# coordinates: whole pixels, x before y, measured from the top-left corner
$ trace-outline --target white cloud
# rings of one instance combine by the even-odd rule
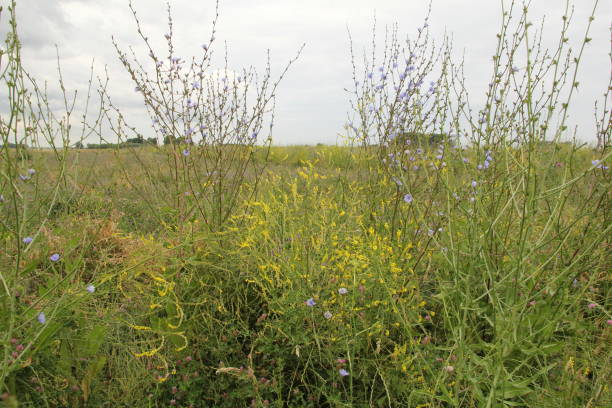
[[[215,50],[218,59],[223,56],[223,42],[227,40],[231,70],[251,65],[262,71],[265,67],[266,49],[270,49],[273,72],[278,74],[304,41],[307,45],[302,55],[278,89],[275,141],[280,144],[334,142],[346,119],[348,96],[343,90],[352,80],[346,27],[350,27],[357,51],[370,46],[372,17],[376,13],[379,28],[398,21],[401,33],[414,34],[426,13],[429,1],[381,0],[375,1],[353,0],[324,1],[320,0],[268,0],[264,1],[222,0]],[[25,65],[36,77],[50,81],[57,77],[54,45],[58,44],[67,87],[85,90],[92,58],[96,59],[97,73],[106,65],[111,77],[110,93],[136,117],[132,122],[143,126],[149,123],[133,85],[118,60],[111,42],[112,35],[124,50],[130,45],[145,59],[147,53],[137,35],[135,25],[125,0],[61,0],[57,1],[19,0],[18,13]],[[432,32],[439,40],[446,31],[453,34],[456,55],[465,55],[467,83],[477,102],[489,80],[491,57],[500,20],[500,2],[487,0],[434,0],[430,22]],[[612,14],[612,2],[600,2],[598,14],[591,31],[592,42],[585,52],[580,77],[581,85],[575,100],[570,121],[579,125],[581,139],[593,141],[592,103],[605,91],[610,74],[609,57],[609,18]],[[210,23],[214,13],[214,1],[172,0],[172,6],[178,55],[185,57],[201,52],[200,46],[210,36]],[[164,0],[133,0],[144,30],[158,51],[164,48],[163,34],[167,31]],[[532,0],[532,13],[534,23],[547,13],[545,45],[552,46],[559,28],[565,0]],[[579,0],[576,6],[571,37],[581,39],[592,2]],[[2,33],[6,32],[4,15]],[[217,58],[217,67],[222,65]]]

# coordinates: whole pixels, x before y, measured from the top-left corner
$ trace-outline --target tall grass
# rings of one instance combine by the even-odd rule
[[[413,39],[399,40],[401,26],[391,27],[382,46],[374,36],[361,62],[352,61],[355,84],[345,146],[270,146],[270,138],[256,144],[264,128],[270,129],[275,89],[268,66],[260,83],[251,69],[233,75],[228,67],[214,72],[210,58],[216,19],[202,54],[186,64],[174,54],[171,14],[168,9],[167,57],[160,57],[150,44],[132,7],[136,28],[150,54],[145,63],[124,51],[115,39],[118,57],[134,81],[154,124],[149,132],[132,128],[101,80],[98,101],[91,90],[82,101],[90,109],[80,119],[79,142],[93,134],[109,142],[137,140],[121,149],[85,150],[73,148],[76,95],[65,89],[60,69],[58,85],[64,101],[61,115],[49,101],[45,88],[23,70],[14,1],[8,9],[10,32],[0,58],[1,77],[10,110],[1,114],[0,230],[1,336],[0,385],[2,406],[283,407],[488,407],[517,406],[540,407],[610,406],[610,245],[609,108],[598,111],[598,148],[571,143],[566,114],[577,86],[578,69],[597,7],[596,0],[580,49],[566,48],[572,12],[568,2],[557,49],[545,50],[524,6],[505,2],[485,108],[473,113],[461,63],[454,60],[450,43],[435,46],[428,32],[429,17]],[[151,134],[157,145],[140,143]]]

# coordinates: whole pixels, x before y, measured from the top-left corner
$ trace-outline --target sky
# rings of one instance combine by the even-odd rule
[[[223,55],[223,42],[227,44],[230,69],[254,65],[261,73],[265,69],[266,53],[269,49],[273,76],[279,74],[304,42],[305,48],[278,88],[275,114],[274,143],[280,145],[296,144],[341,143],[348,112],[350,95],[343,89],[352,85],[352,74],[347,27],[351,33],[355,50],[359,53],[370,46],[374,15],[380,32],[387,25],[398,23],[400,36],[415,35],[427,13],[430,0],[221,0],[215,47],[217,55]],[[66,88],[78,90],[81,107],[93,59],[95,74],[102,74],[106,68],[111,81],[108,91],[130,122],[145,132],[150,125],[139,94],[134,92],[134,85],[119,62],[111,41],[111,35],[124,50],[131,45],[145,61],[147,53],[138,37],[135,24],[126,0],[18,0],[17,13],[25,68],[40,81],[48,81],[52,99],[58,103],[56,45],[59,53]],[[455,56],[465,59],[466,84],[472,95],[475,106],[481,103],[491,72],[491,61],[501,20],[501,0],[433,0],[429,23],[432,36],[440,41],[445,33],[452,35]],[[578,139],[593,143],[595,139],[593,106],[596,99],[602,100],[610,77],[610,26],[612,22],[612,2],[601,1],[589,35],[593,39],[585,52],[579,76],[580,86],[570,111],[569,124],[578,126]],[[202,53],[201,44],[209,38],[215,0],[170,0],[178,55],[185,57]],[[166,2],[162,0],[133,0],[144,30],[156,48],[162,51],[167,30]],[[536,24],[545,16],[544,45],[552,47],[559,31],[565,0],[531,0],[530,16]],[[576,0],[570,43],[575,45],[583,35],[594,0]],[[0,35],[6,33],[6,16],[2,15]],[[5,7],[9,0],[0,0]]]

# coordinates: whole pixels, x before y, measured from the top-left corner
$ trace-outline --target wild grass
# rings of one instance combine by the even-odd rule
[[[239,122],[240,137],[225,144],[173,130],[166,145],[103,149],[74,149],[70,136],[70,115],[55,117],[47,107],[45,94],[22,69],[14,2],[9,10],[12,30],[0,60],[10,112],[1,114],[0,250],[0,384],[3,406],[220,407],[605,407],[610,406],[610,329],[610,216],[609,111],[599,120],[602,144],[596,148],[560,142],[566,133],[564,100],[545,99],[567,94],[554,87],[542,100],[535,96],[547,76],[527,71],[522,81],[513,69],[513,43],[501,41],[494,73],[500,87],[517,93],[517,103],[495,96],[475,121],[466,113],[460,80],[445,48],[428,60],[426,26],[416,42],[403,46],[391,35],[382,71],[399,81],[396,89],[382,79],[367,76],[379,66],[366,58],[363,78],[355,87],[353,120],[347,125],[347,146],[273,146],[248,139],[251,129]],[[103,111],[82,124],[82,134],[103,132],[100,124],[116,115],[102,82],[100,92]],[[526,9],[519,11],[518,37],[504,36],[529,43]],[[142,91],[151,111],[174,115],[176,106],[157,107],[152,92]],[[426,91],[415,84],[436,72],[438,79]],[[200,121],[237,122],[206,116],[203,103]],[[251,116],[260,130],[266,109]],[[412,70],[412,54],[428,61]],[[569,65],[559,76],[565,79],[574,67]],[[561,62],[563,53],[561,48],[553,54]]]

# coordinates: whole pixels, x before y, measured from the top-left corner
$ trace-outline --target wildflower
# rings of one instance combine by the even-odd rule
[[[30,179],[30,177],[29,176],[19,175],[19,176],[22,181],[26,181]]]
[[[529,306],[533,306],[532,307],[536,305],[536,302],[537,301],[533,300],[529,302]]]
[[[374,76],[373,75],[372,73],[368,73],[367,76],[368,79],[370,79]]]
[[[208,50],[208,46],[207,44],[203,44],[202,47],[204,51],[207,51]]]
[[[41,324],[45,324],[46,322],[46,317],[44,312],[40,312],[42,313],[39,313],[37,318],[38,320]]]
[[[444,367],[443,366],[443,370],[447,372],[448,373],[452,373],[454,371],[454,367],[449,365]]]
[[[607,325],[612,325],[612,319],[608,319],[607,321]]]
[[[184,149],[182,153],[185,157],[189,156],[190,152],[188,149]]]
[[[338,289],[338,293],[341,295],[344,295],[348,293],[348,290],[345,288],[343,287]]]
[[[258,132],[254,132],[251,134],[251,138],[253,139],[256,139],[258,135]]]
[[[28,174],[33,175],[36,173],[36,170],[32,168],[31,168],[29,169],[28,170]]]
[[[60,255],[56,253],[52,255],[51,255],[49,259],[53,262],[57,262],[60,258]]]
[[[347,370],[343,369],[339,369],[339,375],[343,377],[349,376],[349,372]]]
[[[33,238],[28,236],[28,237],[23,238],[23,243],[27,245],[28,244],[30,244],[33,240]]]
[[[95,291],[95,286],[93,284],[89,284],[86,288],[86,290],[90,293],[94,293]]]
[[[198,81],[192,83],[192,87],[195,89],[200,89],[201,85],[200,82],[196,82]]]
[[[404,195],[404,198],[403,198],[406,203],[411,203],[413,201],[413,197],[412,195],[408,193],[409,194]]]
[[[466,163],[470,162],[469,161],[467,158],[463,158],[463,162]]]
[[[312,307],[316,305],[316,303],[313,298],[309,298],[309,299],[305,301],[305,304],[310,307]]]
[[[331,319],[332,315],[332,313],[328,311],[327,310],[324,314],[324,317],[327,319]]]
[[[593,309],[597,307],[597,304],[595,303],[590,303],[589,305],[588,303],[588,308],[592,310]]]
[[[478,184],[474,179],[471,183],[472,187],[473,187],[475,188]]]
[[[141,88],[137,86],[134,88],[135,93],[136,92],[140,92],[141,90]]]
[[[340,358],[336,360],[338,364],[344,364],[348,361],[345,359]]]

